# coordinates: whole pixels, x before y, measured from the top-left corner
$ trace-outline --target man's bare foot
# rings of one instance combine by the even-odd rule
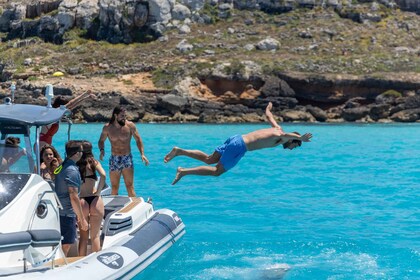
[[[174,181],[173,180],[172,185],[174,185],[183,177],[182,173],[182,169],[183,168],[179,167],[178,166],[177,171]]]
[[[179,148],[178,147],[174,147],[164,158],[164,162],[167,163],[171,160],[176,156],[178,155]]]

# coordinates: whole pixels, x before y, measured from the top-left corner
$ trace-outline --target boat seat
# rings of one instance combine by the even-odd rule
[[[56,230],[47,229],[43,229],[41,230],[32,230],[28,231],[31,237],[32,243],[30,244],[34,247],[56,246],[60,243],[62,237],[60,232]]]
[[[104,217],[105,221],[109,215],[121,209],[131,202],[131,199],[128,197],[114,197],[113,199],[104,206],[105,213]]]
[[[0,253],[5,252],[28,249],[27,248],[31,245],[31,236],[28,232],[24,231],[20,232],[4,233],[0,233]]]

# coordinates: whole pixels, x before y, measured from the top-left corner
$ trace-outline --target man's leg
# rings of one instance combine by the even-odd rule
[[[62,244],[62,249],[65,256],[67,257],[69,251],[72,245],[73,244]]]
[[[128,196],[132,197],[136,197],[136,194],[134,190],[133,179],[134,173],[134,169],[132,168],[124,168],[122,171],[122,173],[126,187],[128,195]]]
[[[222,165],[219,162],[215,167],[211,166],[201,166],[193,168],[186,168],[178,167],[176,175],[174,180],[171,185],[174,185],[183,177],[187,175],[191,175],[210,176],[219,176],[225,172],[226,172]]]
[[[110,171],[110,180],[112,188],[111,196],[112,195],[118,195],[119,186],[120,182],[121,172],[117,170],[115,171]]]
[[[77,236],[76,227],[76,219],[77,218],[73,217],[60,216],[60,230],[62,237],[62,249],[65,256],[68,256],[69,250],[70,252],[71,247],[76,240]]]
[[[199,150],[185,150],[178,147],[174,147],[171,151],[171,152],[166,155],[164,159],[165,164],[166,163],[173,159],[174,157],[179,156],[186,156],[203,162],[207,164],[214,164],[218,162],[221,156],[219,153],[215,152],[213,154],[209,155]]]

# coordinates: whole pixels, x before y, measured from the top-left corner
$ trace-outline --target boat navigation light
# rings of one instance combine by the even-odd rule
[[[52,98],[54,97],[53,90],[53,86],[51,84],[47,84],[46,86],[45,95],[47,99],[48,102],[47,107],[49,108],[53,107],[51,105]]]

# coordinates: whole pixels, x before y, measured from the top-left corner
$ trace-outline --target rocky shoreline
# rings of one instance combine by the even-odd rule
[[[113,106],[124,105],[129,111],[128,118],[135,122],[156,122],[160,123],[173,122],[187,123],[191,122],[206,123],[253,123],[264,122],[264,109],[269,101],[274,104],[273,113],[281,122],[322,122],[333,123],[354,122],[369,123],[378,122],[382,123],[393,122],[420,122],[420,82],[419,75],[388,77],[384,79],[369,77],[360,77],[340,75],[320,75],[296,73],[280,73],[276,76],[264,76],[250,75],[246,80],[224,75],[213,74],[205,77],[185,79],[175,86],[173,90],[151,89],[136,89],[125,92],[117,91],[95,90],[94,85],[90,88],[97,96],[96,100],[88,100],[73,112],[73,117],[76,122],[105,122],[109,120]],[[43,81],[44,84],[18,80],[14,99],[19,103],[46,104],[43,85],[52,81]],[[75,88],[59,79],[52,82],[55,94],[70,98],[78,94]],[[0,100],[10,95],[10,82],[6,82],[1,85]]]
[[[265,108],[268,102],[274,103],[273,112],[281,122],[326,122],[331,123],[354,122],[420,122],[420,48],[417,41],[420,36],[420,7],[416,0],[367,0],[359,1],[337,0],[329,1],[307,0],[271,1],[155,0],[102,0],[44,0],[0,0],[0,100],[10,95],[11,82],[16,82],[16,101],[22,103],[45,104],[44,89],[47,83],[54,86],[55,94],[71,97],[91,89],[97,96],[95,100],[88,100],[72,113],[76,122],[103,122],[108,120],[114,105],[125,105],[129,112],[129,119],[138,122],[179,122],[224,123],[263,122]],[[53,77],[54,72],[63,72],[61,77]]]

